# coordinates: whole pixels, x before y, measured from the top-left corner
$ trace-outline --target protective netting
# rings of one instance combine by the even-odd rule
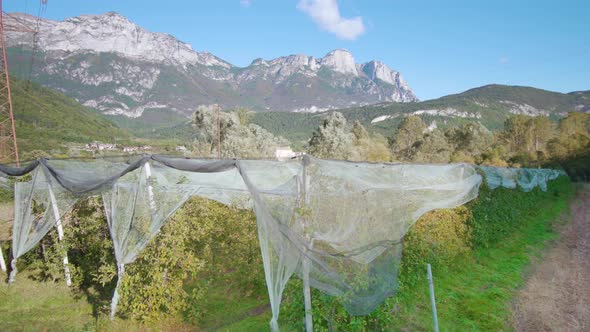
[[[544,191],[547,191],[547,182],[566,174],[563,170],[543,169],[519,168],[504,168],[485,166],[477,166],[484,173],[486,182],[491,189],[502,187],[514,189],[518,186],[527,193],[537,187]]]
[[[12,251],[13,257],[11,265],[12,269],[9,280],[13,282],[17,272],[16,263],[17,259],[35,246],[49,231],[57,222],[61,222],[62,216],[71,209],[76,200],[74,196],[54,181],[45,167],[41,166],[34,169],[31,174],[32,180],[25,182],[15,182],[14,200],[15,204],[14,211],[14,218],[12,238]]]
[[[15,218],[13,234],[13,255],[15,259],[30,250],[73,205],[77,198],[101,194],[115,251],[119,280],[113,299],[111,315],[116,311],[119,284],[124,275],[125,265],[132,263],[167,220],[188,198],[195,195],[243,207],[255,207],[259,238],[272,312],[271,329],[277,330],[282,293],[290,277],[295,274],[314,287],[334,296],[339,296],[348,312],[354,315],[369,314],[388,296],[396,292],[403,237],[418,218],[429,210],[455,207],[476,198],[482,178],[473,166],[466,164],[437,165],[361,163],[322,160],[307,156],[287,161],[251,160],[205,160],[168,158],[159,156],[140,156],[127,159],[119,158],[88,160],[40,160],[22,168],[14,168],[0,165],[0,172],[17,177],[31,172],[31,180],[15,184]],[[518,185],[527,191],[537,186],[544,190],[548,181],[562,175],[560,171],[529,169],[507,169],[480,167],[491,188],[502,186],[512,188]],[[13,268],[12,281],[17,270]]]
[[[212,174],[187,172],[170,168],[158,162],[150,160],[145,162],[140,168],[124,175],[108,190],[102,193],[105,211],[109,228],[115,251],[115,255],[118,266],[118,282],[112,302],[111,318],[115,313],[119,297],[118,292],[120,282],[123,276],[125,264],[132,263],[149,242],[159,231],[167,219],[193,195],[198,195],[219,201],[225,204],[232,204],[232,195],[247,194],[243,185],[239,188],[243,182],[236,169]]]
[[[346,309],[353,315],[366,315],[397,289],[397,274],[401,257],[401,240],[411,225],[424,213],[432,209],[455,207],[476,197],[481,178],[470,165],[401,165],[342,162],[305,158],[287,163],[263,161],[240,161],[239,167],[254,199],[264,263],[273,312],[273,326],[278,318],[281,294],[290,275],[295,273],[303,279],[309,278],[310,285],[334,296],[341,296]]]

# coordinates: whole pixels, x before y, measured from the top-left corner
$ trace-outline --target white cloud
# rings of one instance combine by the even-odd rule
[[[240,5],[244,7],[250,7],[252,3],[252,0],[240,0]]]
[[[352,18],[344,18],[340,16],[337,0],[300,0],[297,6],[297,8],[311,17],[313,21],[321,27],[321,28],[334,34],[341,39],[352,40],[356,39],[365,32],[365,27],[362,18],[359,16]]]

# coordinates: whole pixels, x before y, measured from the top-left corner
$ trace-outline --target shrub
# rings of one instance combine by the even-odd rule
[[[422,271],[425,264],[429,263],[435,265],[442,267],[450,265],[458,256],[469,254],[471,248],[472,238],[471,228],[468,222],[471,217],[471,211],[463,205],[454,209],[449,209],[435,210],[425,214],[414,224],[404,238],[402,273],[407,274],[411,274],[416,270]]]

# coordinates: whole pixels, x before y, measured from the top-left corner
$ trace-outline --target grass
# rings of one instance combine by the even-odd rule
[[[474,255],[462,258],[450,267],[433,272],[439,322],[441,331],[487,331],[512,330],[511,303],[516,290],[523,285],[526,271],[532,258],[541,253],[549,241],[557,236],[554,223],[567,208],[574,191],[571,185],[564,187],[560,196],[547,195],[536,204],[536,209],[532,209],[526,213],[520,226],[501,242],[487,248],[476,249]],[[394,318],[394,330],[430,330],[432,326],[432,318],[429,303],[428,285],[425,277],[410,288],[402,288],[398,294],[396,301],[400,309]]]
[[[9,286],[3,282],[0,286],[0,331],[81,331],[88,330],[95,323],[92,314],[92,306],[87,302],[74,296],[64,284],[34,282],[28,279],[26,273],[17,274],[17,282]]]
[[[195,306],[204,305],[206,309],[199,323],[199,327],[204,330],[239,331],[247,330],[252,325],[253,331],[257,331],[260,326],[243,320],[252,317],[255,322],[259,316],[268,316],[268,320],[263,320],[265,327],[270,319],[270,308],[267,293],[263,290],[259,290],[258,294],[245,295],[241,290],[231,286],[227,283],[216,281],[208,292],[204,303],[196,303]]]
[[[0,284],[0,331],[191,331],[196,328],[174,318],[143,324],[133,321],[118,319],[111,322],[106,315],[93,316],[93,307],[82,294],[74,292],[63,283],[45,282],[35,281],[29,278],[29,273],[23,271],[17,275],[17,281],[9,286],[4,283]]]

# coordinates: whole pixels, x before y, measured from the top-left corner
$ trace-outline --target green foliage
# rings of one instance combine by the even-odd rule
[[[354,136],[355,140],[361,140],[368,139],[369,135],[367,131],[363,125],[357,120],[355,120],[352,127],[352,133]]]
[[[259,125],[275,135],[281,135],[294,143],[295,147],[300,148],[306,145],[314,130],[323,123],[326,114],[292,113],[294,112],[256,112],[252,118],[252,123]]]
[[[207,314],[209,294],[216,291],[213,285],[220,284],[227,288],[235,288],[241,296],[247,297],[264,289],[264,277],[258,244],[255,218],[253,211],[229,207],[213,201],[195,197],[189,200],[165,225],[157,236],[152,240],[134,263],[127,265],[122,281],[118,315],[136,320],[152,322],[183,314],[186,320],[196,324]],[[112,244],[100,200],[96,197],[78,203],[66,217],[65,240],[59,244],[55,230],[43,239],[40,246],[27,254],[20,264],[28,266],[33,278],[40,281],[63,282],[64,277],[62,261],[63,255],[67,250],[75,289],[86,295],[98,313],[107,314],[117,278]]]
[[[525,195],[519,190],[510,189],[501,187],[491,191],[484,183],[480,188],[479,195],[475,202],[471,203],[473,216],[470,222],[473,232],[474,247],[488,247],[496,244],[500,241],[505,238],[517,228],[521,222],[538,204],[538,200],[549,195],[538,188],[536,188]],[[570,182],[564,176],[553,182],[557,182],[554,186],[561,185],[565,182]],[[559,193],[549,191],[550,194]]]
[[[582,166],[582,161],[590,149],[590,115],[582,113],[571,113],[561,120],[557,130],[548,117],[542,116],[533,117],[522,115],[515,115],[506,120],[504,129],[495,135],[479,123],[469,122],[458,127],[448,128],[444,132],[439,129],[426,130],[426,124],[418,117],[412,116],[406,117],[401,121],[399,127],[390,141],[394,159],[409,162],[423,162],[436,163],[463,162],[504,167],[537,167],[543,165],[566,168],[581,174],[586,174],[590,168]]]
[[[391,161],[391,155],[385,138],[378,134],[370,135],[361,123],[357,121],[350,127],[345,119],[339,112],[335,112],[325,119],[323,124],[313,133],[308,146],[308,152],[317,157],[331,159],[350,160],[357,161],[386,162]]]
[[[418,271],[422,271],[425,264],[429,263],[437,267],[444,267],[452,264],[459,257],[470,253],[472,246],[472,228],[469,223],[472,218],[471,210],[464,206],[461,206],[454,209],[449,209],[435,210],[425,214],[418,220],[404,238],[404,259],[402,267],[402,273],[410,275]]]
[[[234,112],[235,112],[238,117],[240,125],[245,126],[249,125],[251,122],[252,117],[254,112],[249,110],[250,109],[243,108],[239,108],[233,111]]]
[[[587,152],[577,155],[572,156],[561,160],[553,161],[543,166],[547,167],[562,167],[573,181],[578,181],[587,182],[590,178],[590,147]]]
[[[436,163],[448,163],[451,159],[451,155],[453,152],[453,147],[448,141],[444,133],[439,129],[435,129],[431,132],[425,133],[421,142],[416,145],[415,153],[412,157],[412,161],[423,163],[427,162]]]
[[[547,143],[554,135],[554,129],[552,124],[548,118],[543,116],[533,117],[522,115],[516,115],[507,119],[505,123],[505,127],[500,136],[501,143],[507,146],[509,155],[515,162],[526,163],[530,161],[536,161],[538,157],[544,157]]]
[[[422,119],[416,116],[408,116],[403,119],[399,125],[391,141],[392,148],[394,157],[402,161],[411,161],[416,153],[418,147],[422,144],[423,134],[426,129],[426,126]]]
[[[572,178],[576,180],[587,180],[590,175],[590,114],[576,113],[570,113],[567,118],[560,119],[558,136],[548,142],[547,148],[552,160],[545,163],[548,166],[562,166]]]
[[[281,137],[276,137],[266,130],[259,126],[254,124],[249,124],[249,116],[247,111],[243,110],[239,110],[232,112],[222,112],[216,104],[212,106],[200,106],[193,115],[193,124],[197,132],[197,137],[194,143],[193,148],[194,153],[199,156],[216,156],[218,141],[221,141],[221,147],[222,157],[227,158],[247,158],[274,157],[275,152],[277,147],[288,145],[290,143]]]
[[[322,125],[312,134],[309,144],[308,152],[313,155],[320,158],[335,159],[349,159],[352,153],[352,146],[354,135],[351,133],[346,120],[341,113],[336,112],[332,112],[324,121]]]
[[[225,294],[238,294],[245,299],[253,294],[265,293],[265,287],[261,256],[257,238],[256,220],[253,211],[234,208],[225,206],[219,203],[199,198],[193,198],[174,216],[175,220],[191,220],[193,224],[191,233],[192,251],[204,264],[200,276],[189,278],[185,288],[189,291],[199,290],[202,294],[201,301],[190,301],[186,313],[187,318],[193,323],[197,323],[202,319],[206,321],[215,320],[211,317],[219,313],[213,312],[219,289],[224,289]]]
[[[10,189],[8,189],[12,186],[12,184],[8,184],[10,187],[6,187],[0,186],[0,203],[12,203],[14,199],[14,190]]]
[[[367,128],[369,132],[376,132],[390,137],[404,117],[420,110],[443,110],[450,109],[469,114],[479,115],[478,119],[432,115],[423,113],[418,116],[426,123],[431,124],[434,120],[442,130],[461,126],[470,122],[477,122],[489,129],[494,131],[502,129],[506,119],[513,115],[511,111],[518,105],[529,105],[539,110],[548,111],[550,120],[554,121],[560,118],[562,114],[575,111],[577,106],[584,103],[583,99],[589,92],[583,92],[564,94],[526,87],[495,85],[488,85],[460,93],[443,97],[437,99],[411,103],[385,103],[337,110],[351,123],[357,120]],[[328,114],[324,113],[259,112],[255,114],[253,121],[276,135],[280,134],[294,142],[301,142],[309,138],[314,128],[320,125]],[[386,115],[393,116],[388,120],[372,123],[373,119]]]
[[[494,139],[493,134],[479,123],[468,122],[458,127],[454,127],[443,130],[439,128],[427,129],[425,124],[418,116],[410,116],[403,119],[390,141],[394,159],[408,162],[433,163],[463,162],[474,163],[481,160],[483,155],[493,143]]]
[[[127,265],[122,281],[120,293],[121,299],[119,303],[120,313],[137,320],[146,321],[158,320],[165,315],[177,315],[186,310],[191,302],[201,302],[204,292],[196,287],[188,294],[183,287],[184,281],[188,278],[195,278],[202,270],[206,262],[196,255],[192,249],[193,224],[191,219],[181,218],[175,218],[164,226],[162,230],[142,253],[134,263]]]
[[[353,154],[350,160],[359,161],[382,162],[387,162],[392,160],[391,150],[388,145],[387,139],[383,136],[379,134],[375,134],[367,137],[362,137],[359,139],[355,139],[354,143],[354,147]]]
[[[68,143],[86,143],[96,140],[105,142],[124,141],[130,139],[130,135],[105,118],[94,111],[81,105],[74,100],[56,91],[51,90],[34,83],[11,78],[12,96],[17,136],[20,150],[25,153],[29,151],[37,150],[48,151],[64,149],[63,144]]]
[[[455,162],[460,161],[467,161],[474,162],[476,159],[479,163],[483,158],[485,153],[488,152],[494,141],[494,134],[481,124],[482,123],[470,122],[461,126],[447,129],[445,133],[453,147],[454,151],[451,160]],[[471,160],[466,160],[467,158],[471,158]]]
[[[102,201],[97,198],[92,198],[78,202],[71,211],[64,216],[64,242],[59,242],[55,228],[52,228],[47,236],[43,238],[39,246],[25,255],[21,263],[28,266],[32,278],[40,281],[62,283],[64,282],[64,269],[62,259],[67,251],[74,289],[87,296],[97,312],[107,312],[114,287],[116,273],[113,247],[102,208]]]

